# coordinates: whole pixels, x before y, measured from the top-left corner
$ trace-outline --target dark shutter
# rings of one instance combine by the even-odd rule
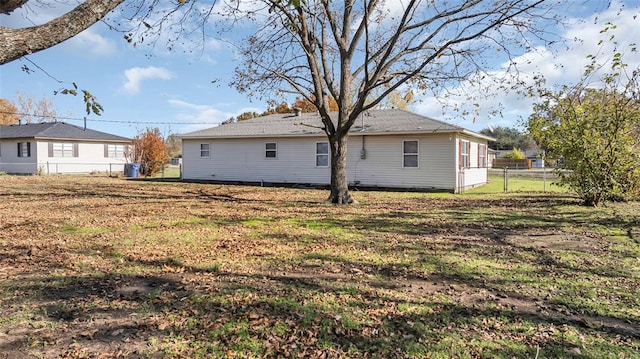
[[[104,156],[105,158],[109,157],[108,154],[108,144],[104,144]]]
[[[17,143],[17,157],[22,157],[22,143],[18,142],[20,143]]]
[[[53,151],[53,147],[54,147],[52,142],[49,142],[48,145],[48,157],[52,157],[54,156]]]
[[[458,159],[459,163],[459,168],[463,168],[462,155],[462,141],[463,140],[459,139],[459,149],[458,147],[459,155]]]
[[[78,143],[73,143],[73,148],[72,153],[73,151],[73,157],[79,157],[79,151],[78,149],[79,147]]]
[[[30,152],[31,144],[30,142],[27,142],[27,157],[30,157],[31,155],[31,150]]]

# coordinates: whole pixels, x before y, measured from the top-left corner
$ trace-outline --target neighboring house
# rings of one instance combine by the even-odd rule
[[[455,192],[482,185],[487,182],[487,142],[493,138],[443,122],[402,110],[375,110],[362,115],[353,126],[349,134],[347,168],[349,185],[360,187],[397,188],[424,190],[443,190]],[[330,152],[327,138],[321,128],[320,116],[316,113],[276,114],[189,133],[181,135],[183,150],[182,176],[183,180],[249,183],[330,185]]]
[[[487,150],[487,164],[489,168],[492,168],[494,161],[497,157],[497,150],[496,150],[489,148]]]
[[[22,124],[0,126],[0,172],[16,174],[28,174],[87,173],[95,171],[122,171],[126,161],[125,154],[128,146],[132,143],[131,139],[93,130],[87,129],[62,122],[50,122],[48,123]]]

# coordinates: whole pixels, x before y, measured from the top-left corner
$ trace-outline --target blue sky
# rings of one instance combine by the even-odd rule
[[[129,137],[149,127],[158,127],[164,133],[182,133],[213,126],[228,118],[246,111],[264,112],[267,102],[250,102],[245,95],[228,86],[236,63],[233,45],[218,41],[211,41],[203,48],[179,48],[171,53],[160,42],[153,48],[145,46],[134,47],[125,41],[122,33],[109,30],[103,23],[98,23],[83,33],[59,45],[29,56],[27,60],[19,60],[0,66],[0,97],[15,101],[17,90],[25,97],[32,97],[37,100],[45,96],[52,102],[59,116],[82,119],[85,115],[82,98],[65,95],[53,95],[54,91],[74,82],[95,95],[104,108],[103,116],[89,115],[87,124],[89,128]],[[613,52],[596,44],[603,36],[600,31],[608,20],[619,27],[607,34],[614,34],[621,50],[640,39],[640,0],[612,1],[608,9],[604,0],[568,0],[576,3],[568,20],[570,25],[557,31],[568,40],[569,47],[555,53],[543,48],[533,49],[519,58],[522,72],[541,72],[552,83],[571,83],[578,80],[587,62],[586,55]],[[433,97],[418,95],[411,109],[415,112],[443,120],[477,131],[490,126],[517,126],[519,118],[528,116],[533,101],[520,99],[514,94],[501,93],[479,102],[483,109],[503,108],[501,118],[482,113],[473,120],[461,117],[444,107]],[[10,27],[24,26],[32,22],[41,22],[64,10],[59,8],[44,8],[35,13],[16,12],[10,16],[0,16],[0,25]],[[625,60],[631,66],[640,66],[640,54],[629,54]],[[500,73],[502,64],[496,63],[491,72]],[[26,65],[35,72],[27,73],[20,69]],[[64,120],[73,124],[82,125],[82,121]],[[46,73],[37,69],[34,64],[42,68]],[[462,83],[459,90],[467,90]]]

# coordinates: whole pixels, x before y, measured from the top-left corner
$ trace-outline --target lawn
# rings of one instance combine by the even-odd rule
[[[0,358],[119,358],[274,358],[640,358],[640,203],[614,204],[597,209],[578,206],[579,200],[564,192],[508,192],[478,189],[462,195],[417,193],[355,192],[359,205],[341,207],[322,203],[328,192],[319,190],[251,187],[71,176],[0,176]]]

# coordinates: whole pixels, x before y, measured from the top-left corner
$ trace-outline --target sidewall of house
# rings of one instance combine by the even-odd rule
[[[15,140],[0,140],[0,172],[4,172],[12,174],[33,174],[37,172],[37,150],[36,152],[37,142],[32,140]],[[18,157],[18,143],[27,142],[31,143],[31,157]]]
[[[38,166],[44,174],[86,173],[95,172],[122,172],[126,161],[126,157],[105,157],[105,143],[70,141],[43,141],[38,143]],[[59,157],[49,156],[49,142],[54,143],[77,143],[78,149],[77,157]],[[110,144],[127,145],[127,143],[108,143]]]
[[[363,136],[350,136],[348,173],[350,183],[368,187],[382,187],[416,189],[453,190],[454,186],[455,169],[451,161],[454,154],[450,136],[441,134],[421,135],[364,135],[365,160],[361,156]],[[404,167],[404,141],[418,141],[418,167]]]
[[[317,138],[261,138],[239,139],[205,139],[199,140],[183,139],[183,178],[189,180],[219,181],[234,182],[256,182],[326,184],[330,183],[330,167],[316,167],[316,142],[327,142],[326,138]],[[266,158],[266,143],[276,143],[276,158]],[[201,144],[209,144],[209,157],[201,157],[200,152]]]
[[[486,151],[488,150],[487,141],[470,136],[461,135],[456,136],[455,147],[456,154],[455,158],[456,164],[456,180],[457,186],[455,192],[459,192],[486,184],[487,180],[488,155]],[[470,144],[469,153],[470,165],[466,168],[462,168],[460,161],[461,157],[460,150],[461,152],[460,141],[468,141]],[[480,167],[479,160],[479,144],[485,144],[485,161],[486,163],[484,167]]]
[[[379,187],[457,191],[486,183],[486,168],[477,168],[477,141],[470,137],[464,139],[471,141],[471,168],[464,169],[463,183],[458,183],[461,171],[458,167],[458,136],[451,134],[387,135],[364,135],[356,134],[349,137],[347,173],[349,184],[364,187]],[[330,167],[316,167],[316,143],[328,141],[323,137],[282,137],[275,138],[201,139],[183,139],[183,178],[187,180],[264,183],[294,183],[318,185],[326,185],[330,183]],[[406,168],[403,163],[403,141],[418,141],[418,167]],[[277,143],[277,158],[267,158],[265,154],[266,143]],[[209,144],[210,156],[204,158],[200,156],[200,144]]]

